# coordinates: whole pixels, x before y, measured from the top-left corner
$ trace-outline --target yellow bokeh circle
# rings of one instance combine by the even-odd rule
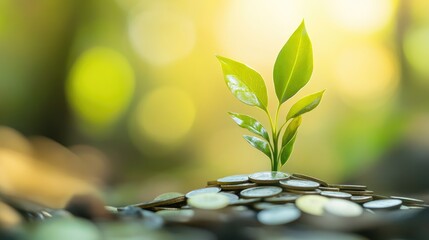
[[[177,88],[169,87],[162,87],[151,92],[141,99],[137,107],[134,118],[137,128],[136,130],[142,135],[147,137],[151,140],[160,144],[169,145],[177,144],[189,132],[193,125],[196,112],[193,101],[187,93]]]

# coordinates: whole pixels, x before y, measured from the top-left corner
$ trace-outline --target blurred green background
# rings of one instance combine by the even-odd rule
[[[293,155],[282,171],[306,173],[334,183],[360,175],[395,149],[407,144],[429,146],[429,2],[422,0],[329,0],[325,1],[309,0],[218,0],[214,1],[166,0],[1,0],[0,5],[0,124],[15,129],[26,136],[45,136],[65,146],[82,144],[96,148],[106,156],[102,161],[104,174],[97,175],[103,181],[97,185],[109,203],[116,204],[148,199],[167,191],[186,191],[205,185],[206,181],[229,175],[268,170],[270,166],[268,158],[250,147],[240,136],[246,132],[236,126],[226,113],[232,111],[255,116],[267,126],[268,121],[261,110],[243,105],[226,88],[216,54],[226,56],[249,65],[261,73],[266,82],[272,107],[277,102],[272,83],[272,68],[278,52],[300,22],[304,19],[314,48],[314,71],[310,83],[287,106],[303,96],[322,89],[327,89],[319,108],[304,117]],[[88,163],[79,162],[83,170]]]

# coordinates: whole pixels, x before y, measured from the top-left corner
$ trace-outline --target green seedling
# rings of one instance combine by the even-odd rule
[[[248,66],[239,62],[220,56],[217,57],[221,64],[225,81],[229,89],[235,97],[245,104],[258,107],[266,113],[270,123],[271,131],[270,135],[264,126],[253,117],[236,113],[229,113],[232,118],[240,127],[244,128],[259,136],[255,136],[243,135],[244,139],[252,146],[259,150],[269,157],[271,161],[271,170],[276,171],[287,162],[291,154],[295,141],[298,127],[301,125],[302,115],[312,110],[318,106],[321,100],[324,90],[304,97],[295,103],[289,110],[284,121],[279,125],[278,118],[281,106],[307,84],[310,79],[313,68],[313,59],[312,46],[303,21],[288,40],[279,53],[274,66],[273,75],[274,85],[278,101],[277,108],[274,119],[268,109],[268,101],[267,90],[263,79],[260,74]],[[287,126],[281,137],[282,130],[287,124]]]

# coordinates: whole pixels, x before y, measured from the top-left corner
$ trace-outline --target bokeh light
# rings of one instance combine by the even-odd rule
[[[95,47],[84,52],[75,63],[69,77],[67,87],[67,94],[70,104],[78,118],[82,121],[84,125],[83,130],[92,133],[99,133],[114,123],[127,107],[131,99],[134,89],[135,80],[133,71],[127,59],[118,52],[107,48]]]
[[[418,73],[428,79],[429,75],[429,67],[428,63],[429,55],[429,48],[421,46],[426,46],[429,42],[429,28],[415,28],[410,30],[406,35],[404,41],[404,47],[403,45],[405,55],[412,68]]]
[[[131,18],[129,29],[129,33],[132,45],[143,60],[151,64],[160,65],[168,64],[189,54],[192,50],[195,44],[196,38],[195,28],[191,19],[172,6],[166,4],[168,3],[160,3],[158,4],[153,4]]]
[[[178,143],[190,131],[195,119],[196,110],[193,102],[191,98],[187,93],[180,89],[171,87],[162,87],[154,90],[141,99],[137,107],[133,121],[137,124],[137,129],[138,133],[157,143],[164,145],[173,145]]]
[[[334,68],[335,80],[336,86],[344,100],[354,106],[362,107],[372,109],[380,106],[390,100],[396,89],[398,84],[398,78],[397,63],[395,62],[393,54],[381,46],[366,44],[352,45],[342,51],[335,62]]]
[[[331,15],[337,24],[341,26],[346,30],[355,31],[361,33],[371,33],[380,30],[388,24],[393,16],[395,3],[398,1],[390,0],[379,0],[375,1],[371,0],[361,0],[357,1],[353,0],[330,0],[329,4]]]

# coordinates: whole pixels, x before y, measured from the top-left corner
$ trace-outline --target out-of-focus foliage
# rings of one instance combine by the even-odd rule
[[[26,136],[37,135],[46,136],[66,146],[80,144],[95,146],[108,156],[113,170],[109,182],[115,185],[115,191],[107,193],[111,202],[122,202],[126,199],[144,198],[168,191],[184,191],[224,175],[254,172],[267,169],[263,153],[255,153],[240,137],[240,132],[228,118],[227,111],[245,112],[267,125],[262,112],[242,106],[226,91],[215,55],[227,56],[258,69],[264,79],[272,79],[272,67],[279,50],[303,18],[312,41],[314,68],[311,81],[305,89],[297,94],[297,99],[321,89],[327,89],[323,102],[310,118],[303,117],[306,125],[294,147],[294,152],[284,171],[309,173],[332,182],[360,171],[375,162],[398,142],[416,138],[421,143],[428,144],[429,100],[427,94],[429,87],[428,56],[429,4],[422,0],[399,1],[395,0],[331,0],[327,1],[247,0],[194,1],[190,0],[38,0],[32,1],[1,0],[0,8],[0,124],[14,128]],[[46,160],[41,158],[32,178],[23,178],[23,185],[35,179],[44,179],[58,171],[44,165]],[[19,164],[30,157],[1,150],[10,159],[22,159],[6,163],[15,165],[7,174],[16,177],[25,166]],[[275,103],[274,85],[267,84],[269,102]],[[86,164],[75,160],[66,160],[82,167],[86,170]]]

